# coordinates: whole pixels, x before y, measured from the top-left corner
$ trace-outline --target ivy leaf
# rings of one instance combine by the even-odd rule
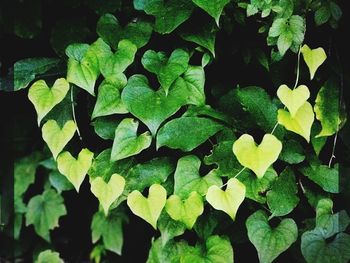
[[[273,183],[271,189],[267,193],[267,203],[269,207],[272,214],[270,218],[277,216],[283,216],[288,214],[296,207],[299,202],[299,197],[297,196],[298,190],[295,180],[295,176],[293,172],[290,168],[286,168]]]
[[[41,120],[58,104],[64,99],[69,89],[69,83],[63,78],[61,78],[56,80],[52,88],[49,88],[44,80],[37,81],[29,88],[28,95],[29,100],[33,103],[38,116],[37,121],[38,119],[38,125],[40,125]]]
[[[281,153],[279,157],[279,159],[286,162],[290,164],[296,164],[300,163],[305,160],[305,153],[303,148],[299,142],[294,140],[288,140],[283,143],[283,148]]]
[[[330,18],[331,16],[331,12],[329,6],[322,5],[320,8],[315,11],[314,16],[314,20],[316,24],[317,25],[319,26],[326,23]]]
[[[164,53],[159,53],[159,54],[152,50],[149,50],[145,52],[141,60],[142,64],[143,64],[144,68],[151,72],[157,74],[158,80],[167,95],[172,83],[181,75],[187,70],[189,61],[189,53],[182,49],[175,49],[171,54],[168,59],[162,54]]]
[[[160,216],[158,222],[158,226],[159,230],[161,233],[161,237],[162,245],[164,246],[172,239],[177,236],[181,235],[185,232],[186,228],[185,224],[181,223],[183,222],[173,220],[167,213],[163,211]]]
[[[338,165],[334,168],[329,168],[328,166],[324,165],[319,165],[315,166],[311,166],[303,168],[300,171],[311,180],[313,181],[320,186],[324,190],[331,193],[339,193],[340,191]]]
[[[113,174],[107,184],[102,177],[95,177],[97,178],[91,180],[91,191],[98,199],[104,210],[104,212],[106,216],[108,215],[108,211],[113,202],[117,200],[117,199],[123,192],[125,184],[125,179],[121,176],[117,174]]]
[[[191,229],[195,223],[198,217],[203,213],[204,209],[203,201],[201,195],[194,191],[190,193],[187,199],[183,200],[177,195],[171,195],[166,202],[165,208],[167,213],[169,214],[172,219],[183,222],[186,225],[187,229]]]
[[[119,114],[128,113],[128,112],[124,104],[122,103],[121,98],[121,91],[120,91],[123,86],[118,86],[113,84],[106,81],[103,81],[100,85],[98,89],[98,94],[96,103],[92,114],[91,119],[93,119],[97,117],[110,115],[115,114]]]
[[[291,115],[291,117],[295,117],[295,115],[299,109],[301,107],[302,107],[310,96],[310,93],[308,87],[304,85],[301,85],[296,88],[292,90],[286,85],[281,85],[277,91],[277,95],[278,97],[281,101],[287,108]]]
[[[168,94],[166,97],[165,91],[161,89],[155,92],[149,86],[147,78],[142,75],[133,75],[128,81],[127,86],[123,90],[121,98],[124,104],[130,112],[144,123],[150,130],[154,137],[161,123],[180,109],[179,108],[184,104],[184,100],[182,90],[176,89],[170,89]]]
[[[134,214],[140,217],[153,226],[154,229],[157,229],[157,221],[166,203],[166,198],[167,194],[165,188],[158,184],[153,184],[149,189],[149,193],[146,199],[139,191],[135,190],[129,194],[127,200],[127,204],[131,210]]]
[[[77,160],[67,151],[60,154],[57,159],[57,163],[58,169],[60,173],[67,177],[67,178],[74,186],[77,192],[79,192],[79,188],[85,177],[92,163],[93,157],[94,154],[85,148],[80,151]]]
[[[170,0],[166,1],[162,0],[134,0],[135,9],[140,10],[144,10],[147,14],[155,17],[155,21],[154,30],[159,33],[164,34],[170,33],[190,17],[194,7],[191,1],[185,0]]]
[[[269,167],[277,160],[280,153],[282,149],[282,144],[274,135],[270,134],[265,134],[260,145],[257,146],[252,136],[247,134],[243,134],[239,139],[235,141],[232,148],[233,152],[242,166],[246,167],[252,170],[256,174],[258,178],[262,178],[266,172]]]
[[[127,221],[127,217],[126,214],[118,209],[113,209],[107,217],[102,212],[98,212],[94,214],[91,225],[92,242],[95,243],[102,238],[104,246],[107,250],[111,251],[121,256],[123,244],[123,231],[122,227],[123,223]]]
[[[49,189],[45,191],[40,195],[37,195],[31,198],[29,202],[27,207],[26,218],[26,226],[33,224],[35,229],[36,233],[47,241],[50,242],[49,230],[51,230],[58,226],[58,221],[61,216],[66,215],[66,209],[64,205],[64,201],[61,195],[59,195],[54,189]]]
[[[221,179],[214,174],[210,173],[204,177],[200,177],[199,170],[201,162],[197,156],[191,155],[181,157],[178,161],[174,177],[174,193],[182,199],[186,199],[192,191],[196,191],[202,196],[206,195],[208,188],[212,185],[217,185],[221,187],[222,183]]]
[[[214,185],[210,186],[206,195],[206,199],[210,205],[212,205],[215,209],[223,211],[229,215],[235,221],[236,214],[239,207],[245,198],[245,185],[235,178],[228,179],[226,190],[225,191],[221,190],[218,186]]]
[[[26,88],[38,75],[43,74],[51,69],[55,67],[59,64],[60,60],[53,58],[48,58],[42,57],[44,58],[30,58],[24,59],[17,61],[14,65],[14,91]]]
[[[115,136],[115,131],[120,122],[120,121],[117,116],[110,115],[112,116],[108,116],[98,117],[94,119],[94,120],[91,124],[94,128],[95,133],[100,137],[105,140],[113,140]]]
[[[111,161],[116,161],[135,155],[139,153],[143,150],[148,148],[151,144],[152,138],[148,131],[138,136],[137,135],[137,131],[139,123],[131,118],[126,118],[121,121],[115,131],[115,136],[112,149],[111,156]]]
[[[312,80],[317,70],[323,63],[326,60],[327,56],[323,48],[320,47],[315,49],[310,49],[305,43],[301,49],[301,52],[303,55],[304,60],[306,63],[309,69],[310,75],[310,79]]]
[[[212,120],[207,118],[193,117],[181,117],[170,121],[161,127],[157,135],[157,149],[163,146],[175,149],[179,149],[186,152],[190,151],[197,147],[219,131],[223,129],[222,125]]]
[[[282,220],[278,226],[272,229],[268,222],[268,218],[264,211],[259,210],[247,218],[246,225],[249,239],[255,247],[258,253],[259,261],[262,263],[271,263],[275,259],[283,252],[289,248],[297,239],[298,235],[298,229],[296,224],[293,219],[287,218]]]
[[[151,36],[152,32],[152,27],[151,23],[139,19],[128,24],[123,28],[119,23],[119,22],[115,16],[111,14],[104,14],[98,21],[96,30],[98,35],[107,43],[112,47],[116,49],[120,40],[125,39],[129,40],[139,48],[140,48],[147,44]]]
[[[61,128],[55,120],[49,120],[43,125],[42,130],[42,135],[43,139],[47,144],[49,148],[53,155],[54,159],[56,159],[58,155],[64,148],[67,144],[73,137],[75,133],[77,128],[75,122],[72,120],[67,121],[62,128]]]
[[[305,102],[305,104],[299,108],[294,117],[292,117],[290,113],[287,111],[283,109],[279,109],[278,112],[278,123],[285,127],[288,130],[296,133],[300,135],[305,138],[309,143],[310,139],[311,128],[314,121],[314,114],[313,109],[310,103],[309,102]]]
[[[339,96],[339,89],[334,81],[328,80],[321,88],[317,95],[315,102],[314,110],[316,115],[316,119],[317,119],[321,122],[322,128],[321,132],[315,137],[331,136],[337,132],[341,123],[340,116],[340,110],[339,103],[340,105]]]
[[[217,25],[219,26],[219,22],[221,14],[224,8],[230,1],[231,0],[192,0],[195,4],[206,12],[215,19]]]
[[[59,194],[63,191],[74,189],[74,186],[69,182],[67,178],[58,171],[56,170],[54,170],[49,173],[49,180],[51,185],[56,189]]]
[[[59,253],[50,250],[46,250],[41,252],[40,253],[35,263],[46,263],[48,262],[53,263],[64,263],[64,262],[60,257]]]

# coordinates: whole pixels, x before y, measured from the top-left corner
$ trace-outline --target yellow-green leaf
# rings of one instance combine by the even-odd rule
[[[290,113],[292,117],[294,117],[299,108],[304,105],[304,104],[310,96],[310,94],[309,90],[307,86],[303,85],[298,86],[296,89],[292,90],[286,85],[281,85],[277,91],[277,95],[281,102],[286,106]]]
[[[317,70],[323,63],[326,60],[327,56],[323,48],[320,47],[315,49],[310,49],[305,43],[301,49],[301,52],[303,55],[304,60],[306,63],[309,69],[310,75],[310,79],[312,80]]]

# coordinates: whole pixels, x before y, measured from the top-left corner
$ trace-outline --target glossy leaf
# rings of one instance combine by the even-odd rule
[[[192,0],[195,4],[201,8],[211,16],[215,19],[217,25],[219,25],[219,22],[221,14],[224,8],[230,1],[231,0]]]

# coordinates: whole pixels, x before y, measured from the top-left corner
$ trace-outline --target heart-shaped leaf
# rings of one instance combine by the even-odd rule
[[[29,99],[33,104],[37,113],[38,117],[37,116],[38,125],[40,125],[41,120],[58,104],[63,100],[67,93],[69,89],[69,83],[63,78],[61,78],[56,80],[52,88],[49,88],[44,80],[40,80],[35,82],[29,89],[28,94]]]
[[[217,25],[219,25],[219,22],[221,14],[224,8],[230,1],[231,0],[192,0],[195,4],[201,8],[211,16],[215,19]]]
[[[135,155],[139,153],[150,146],[152,141],[152,138],[148,131],[138,136],[137,135],[137,131],[139,123],[131,118],[123,119],[116,129],[115,134],[111,155],[111,161],[115,161],[119,160]]]
[[[256,174],[258,178],[262,178],[269,167],[277,160],[280,153],[282,149],[282,144],[274,135],[270,134],[265,134],[261,143],[257,146],[252,136],[247,134],[243,134],[239,139],[234,142],[233,147],[233,152],[237,158],[240,164],[252,170]]]
[[[155,91],[150,88],[146,77],[142,75],[134,75],[128,80],[128,84],[123,90],[121,98],[124,104],[130,112],[144,123],[145,123],[150,130],[153,136],[155,136],[159,126],[165,120],[179,110],[180,107],[185,104],[185,100],[182,89],[169,89],[169,93],[166,97],[164,90],[162,89]]]
[[[117,200],[117,199],[122,193],[124,189],[125,183],[125,179],[121,176],[117,174],[113,174],[110,179],[108,183],[105,182],[102,177],[98,177],[92,180],[91,183],[91,191],[98,199],[104,210],[104,212],[106,216],[108,215],[108,211],[113,202]]]
[[[154,229],[157,229],[157,221],[166,203],[166,198],[167,194],[165,188],[158,184],[153,184],[149,189],[148,198],[145,198],[139,191],[135,190],[128,195],[127,200],[127,204],[131,210],[134,214],[140,217],[153,226]]]
[[[75,122],[72,120],[67,121],[62,128],[60,127],[56,121],[57,120],[49,120],[43,125],[42,130],[42,136],[44,140],[47,144],[49,148],[53,155],[54,159],[56,159],[58,155],[72,138],[74,135],[77,127],[76,126]]]
[[[287,218],[288,219],[283,219],[277,227],[273,228],[269,225],[267,216],[264,211],[260,210],[250,216],[246,221],[246,228],[247,226],[249,240],[253,243],[258,253],[259,261],[261,263],[271,263],[275,259],[283,252],[289,248],[297,239],[298,235],[298,229],[296,224],[293,219]]]
[[[215,209],[223,211],[229,215],[235,221],[236,214],[239,207],[244,200],[245,196],[246,189],[245,185],[235,178],[228,179],[226,190],[224,191],[219,187],[215,185],[210,186],[206,195],[206,199]]]
[[[307,86],[303,85],[298,86],[297,88],[292,90],[286,85],[281,85],[277,91],[277,95],[281,102],[286,106],[290,113],[293,118],[301,106],[305,105],[304,104],[310,96],[310,94],[309,90]]]
[[[74,186],[77,192],[79,192],[79,188],[85,177],[92,163],[94,153],[85,148],[80,151],[76,160],[68,151],[66,151],[60,154],[57,159],[57,166],[60,173],[67,177],[67,178]]]
[[[197,219],[204,211],[204,207],[202,197],[198,193],[194,191],[189,196],[186,200],[181,200],[180,196],[174,195],[170,196],[167,201],[165,207],[167,212],[170,216],[174,220],[183,222],[188,229],[193,229],[192,228],[195,223]]]
[[[290,113],[287,111],[283,109],[279,109],[278,112],[278,123],[282,125],[288,130],[296,133],[300,135],[305,138],[309,143],[310,139],[311,128],[314,121],[314,114],[313,109],[310,103],[309,102],[305,102],[305,104],[299,108],[294,117],[292,117]]]
[[[309,69],[310,75],[310,79],[312,80],[317,70],[323,63],[326,60],[327,56],[323,48],[320,47],[315,49],[310,49],[305,43],[301,49],[301,52],[303,55],[304,60],[306,63]]]

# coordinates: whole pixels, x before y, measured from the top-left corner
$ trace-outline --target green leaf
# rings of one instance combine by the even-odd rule
[[[274,135],[270,134],[265,134],[260,144],[258,146],[255,142],[254,139],[251,135],[245,134],[235,141],[232,148],[233,152],[242,166],[246,167],[250,169],[256,174],[258,178],[262,178],[266,172],[269,167],[277,160],[280,153],[282,149],[282,144]]]
[[[277,91],[277,95],[278,97],[281,101],[287,108],[291,115],[291,117],[295,117],[295,115],[300,108],[300,107],[304,105],[307,100],[310,96],[310,93],[308,87],[304,85],[301,85],[296,88],[292,90],[286,85],[281,85]]]
[[[54,263],[64,263],[64,262],[60,257],[59,253],[50,250],[46,250],[41,252],[40,253],[36,261],[34,262],[37,263],[49,263],[47,262]]]
[[[319,26],[325,23],[329,20],[331,16],[331,12],[329,6],[325,5],[323,5],[319,9],[318,8],[314,14],[314,20],[316,24],[317,25]]]
[[[158,184],[153,184],[149,189],[149,193],[146,199],[139,191],[135,190],[129,194],[127,200],[127,204],[131,210],[134,214],[140,217],[153,226],[154,229],[157,229],[157,221],[166,203],[166,198],[167,194],[165,188]]]
[[[277,45],[278,49],[281,56],[285,56],[284,55],[288,49],[292,46],[293,40],[293,33],[289,30],[288,29],[286,30],[280,34],[279,38],[278,36]]]
[[[59,195],[54,189],[49,189],[45,191],[40,195],[37,195],[31,198],[29,202],[27,207],[26,218],[26,226],[33,224],[35,230],[37,234],[49,242],[50,240],[49,231],[53,229],[58,226],[58,221],[61,216],[66,215],[66,209],[64,205],[64,201],[61,195]]]
[[[92,114],[91,119],[102,116],[106,116],[114,114],[119,114],[128,113],[128,112],[124,104],[122,103],[121,98],[121,91],[120,91],[122,87],[115,85],[105,81],[103,81],[100,85],[98,89],[98,94],[96,103]]]
[[[151,144],[152,138],[148,131],[138,136],[137,135],[137,131],[139,123],[131,118],[126,118],[121,121],[115,131],[115,136],[112,149],[111,156],[111,161],[116,161],[135,155],[139,153],[143,150],[148,148]]]
[[[173,220],[167,213],[163,211],[160,216],[158,222],[158,227],[161,234],[161,239],[163,247],[164,246],[172,239],[177,236],[181,235],[185,232],[186,228],[185,224],[181,223],[183,222]]]
[[[296,224],[293,219],[287,218],[282,220],[277,227],[273,228],[269,225],[267,216],[264,211],[259,210],[247,218],[246,224],[249,239],[255,247],[258,253],[259,261],[262,263],[271,263],[275,259],[283,252],[289,248],[297,239],[298,235],[298,229]]]
[[[331,136],[337,132],[341,123],[340,114],[340,109],[339,104],[340,106],[339,95],[339,89],[336,83],[332,80],[328,80],[321,88],[317,95],[315,102],[314,110],[316,115],[316,119],[320,121],[322,126],[322,131],[315,137]]]
[[[69,89],[69,83],[63,78],[61,78],[56,80],[52,88],[49,88],[44,80],[37,81],[29,88],[28,95],[29,100],[33,103],[38,116],[37,121],[38,119],[38,125],[40,125],[41,120],[58,104],[64,99]]]
[[[75,133],[77,128],[75,122],[72,120],[67,121],[62,128],[61,128],[55,120],[49,120],[43,125],[42,130],[42,135],[43,139],[47,144],[50,150],[53,155],[54,159],[56,159],[58,155],[64,148],[67,144],[73,137]]]
[[[100,137],[105,140],[113,140],[115,136],[115,131],[120,122],[120,119],[114,115],[110,115],[112,116],[107,116],[99,117],[95,118],[93,122],[91,124],[94,128],[95,133]]]
[[[182,90],[176,89],[170,89],[167,96],[162,88],[155,92],[149,86],[147,78],[142,75],[133,75],[128,81],[127,86],[123,90],[121,98],[124,104],[130,112],[144,123],[150,130],[154,137],[161,123],[176,112],[177,112],[184,103],[185,99],[184,99]]]
[[[201,162],[197,156],[191,155],[181,157],[178,161],[174,177],[174,193],[182,199],[186,199],[190,195],[192,191],[196,191],[202,196],[206,195],[208,188],[212,185],[217,185],[221,187],[222,183],[221,179],[214,174],[210,173],[203,177],[200,176],[199,171],[200,166]]]
[[[339,193],[340,191],[338,165],[334,168],[329,168],[328,166],[324,165],[319,165],[315,166],[311,166],[303,168],[300,171],[311,180],[313,181],[320,186],[324,190],[331,193]]]
[[[229,215],[235,221],[236,214],[239,207],[245,198],[245,192],[246,190],[245,185],[235,178],[228,179],[226,190],[224,191],[219,187],[215,185],[210,186],[206,195],[206,199],[210,205],[212,205],[215,209],[223,211]]]
[[[305,138],[309,143],[310,139],[311,128],[314,121],[314,114],[313,109],[310,103],[309,102],[305,102],[305,104],[299,108],[294,117],[292,117],[290,113],[287,111],[283,109],[279,109],[278,112],[278,123],[285,127],[288,130],[296,133],[300,135]]]
[[[203,143],[219,131],[223,129],[222,125],[212,120],[207,118],[193,117],[181,117],[170,121],[161,127],[157,135],[157,149],[163,146],[166,146],[173,149],[179,149],[186,152],[190,151],[197,147]]]
[[[230,1],[231,0],[192,0],[195,4],[206,12],[215,19],[217,25],[219,26],[219,23],[220,17],[224,8]]]
[[[304,60],[306,63],[309,69],[310,75],[310,79],[312,80],[317,70],[323,63],[326,60],[327,56],[323,48],[320,47],[315,49],[310,49],[305,43],[301,49],[301,52],[303,55]]]
[[[305,153],[303,148],[299,142],[294,140],[288,140],[283,143],[283,148],[281,153],[279,157],[279,159],[286,162],[290,164],[296,164],[300,163],[305,160]]]
[[[107,43],[112,47],[116,48],[120,40],[125,39],[129,40],[139,48],[143,47],[148,43],[151,36],[152,30],[153,29],[151,23],[138,19],[129,23],[123,28],[119,23],[119,22],[115,16],[111,14],[106,14],[99,18],[97,25],[97,29],[96,30],[99,36]]]
[[[203,201],[201,195],[194,191],[190,193],[187,199],[183,200],[177,195],[171,195],[166,202],[165,208],[167,213],[169,214],[171,218],[177,221],[180,221],[184,223],[188,229],[192,229],[192,228],[196,221],[199,216],[203,213],[204,209]]]
[[[293,172],[290,168],[286,168],[273,183],[271,189],[267,193],[267,203],[269,207],[272,214],[270,218],[277,216],[283,216],[288,214],[293,211],[294,208],[298,205],[299,201],[299,197],[297,196],[298,190],[297,185],[295,181],[295,176]]]
[[[58,65],[60,61],[55,58],[48,58],[42,57],[44,58],[30,58],[24,59],[17,61],[14,65],[14,91],[26,88],[30,83],[32,81],[39,75],[43,74]]]
[[[103,212],[98,212],[94,214],[91,225],[92,242],[95,243],[102,238],[104,246],[106,249],[120,255],[122,254],[123,240],[123,230],[122,228],[123,222],[127,221],[127,217],[124,212],[117,209],[115,209],[110,212],[108,216],[106,217]]]
[[[108,211],[113,202],[117,200],[117,199],[123,192],[125,184],[125,179],[121,176],[117,174],[112,174],[110,179],[107,184],[102,177],[95,177],[97,178],[91,180],[91,191],[98,199],[104,210],[104,212],[106,216],[108,215]]]
[[[49,173],[49,180],[51,185],[56,189],[58,193],[62,193],[60,192],[74,189],[74,186],[69,182],[67,178],[58,171],[56,170],[54,170]]]
[[[57,161],[58,169],[60,173],[67,177],[67,178],[74,186],[77,192],[79,192],[80,185],[81,185],[92,163],[93,157],[94,154],[85,148],[80,151],[77,160],[67,151],[63,152],[58,156]]]

